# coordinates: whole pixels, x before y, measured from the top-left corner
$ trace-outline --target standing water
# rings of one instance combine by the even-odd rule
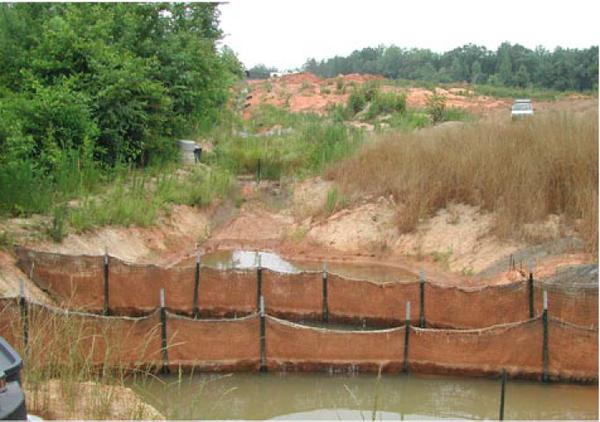
[[[263,268],[283,273],[315,272],[322,271],[324,263],[314,262],[285,260],[275,253],[254,251],[234,250],[236,251],[219,251],[202,256],[203,265],[221,270],[232,269],[247,270],[257,268],[259,261]],[[402,280],[409,280],[413,281],[418,278],[414,273],[398,268],[379,265],[350,263],[340,263],[332,262],[327,264],[327,270],[331,273],[352,279],[360,279],[381,282],[390,282]]]
[[[501,381],[488,379],[400,375],[383,375],[378,379],[374,374],[348,375],[304,374],[258,374],[240,373],[231,375],[185,374],[180,378],[174,375],[134,383],[132,387],[148,402],[170,419],[355,419],[359,420],[388,419],[438,419],[442,418],[481,419],[498,419]],[[519,381],[509,381],[506,388],[505,419],[598,419],[598,386],[554,384],[545,385],[540,383]]]

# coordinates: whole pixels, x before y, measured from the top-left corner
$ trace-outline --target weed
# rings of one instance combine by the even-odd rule
[[[294,242],[299,242],[303,240],[309,232],[310,228],[309,226],[301,226],[293,230],[289,236],[290,240]]]
[[[53,208],[51,225],[48,228],[48,234],[53,241],[57,243],[62,241],[66,234],[65,225],[68,211],[66,204],[61,204]]]
[[[449,267],[449,261],[453,253],[453,249],[451,247],[447,247],[449,248],[444,252],[435,251],[431,253],[431,255],[434,261],[441,264],[445,267]]]
[[[150,367],[146,365],[136,365],[127,360],[129,347],[127,335],[115,335],[115,332],[121,332],[118,321],[82,318],[75,313],[68,313],[32,305],[29,309],[30,325],[28,348],[24,348],[22,338],[22,327],[18,319],[4,329],[4,333],[12,339],[11,343],[27,363],[21,371],[21,382],[27,393],[27,406],[29,412],[49,418],[64,418],[69,415],[94,419],[129,419],[140,413],[140,409],[134,406],[128,407],[112,406],[118,400],[116,387],[125,387],[125,376],[133,371],[140,377],[146,377],[149,373]],[[150,342],[158,335],[156,329],[152,329],[140,339],[141,347],[135,352],[141,356],[147,355]],[[8,308],[15,305],[0,308],[0,313],[15,311]],[[57,409],[59,414],[50,413],[52,408]],[[53,402],[58,406],[49,406]]]
[[[445,120],[446,112],[446,103],[447,99],[445,95],[439,94],[434,90],[428,97],[426,103],[426,110],[434,124],[441,122]]]
[[[311,83],[310,85],[307,81],[303,81],[300,88],[300,92],[303,92],[311,88]]]
[[[347,198],[339,191],[337,187],[332,187],[327,193],[327,195],[325,207],[325,211],[326,215],[331,215],[336,211],[345,207],[348,203]]]
[[[371,195],[391,195],[402,200],[399,206],[399,223],[405,231],[414,228],[420,219],[429,216],[452,203],[467,203],[495,213],[494,233],[503,238],[520,238],[523,224],[543,220],[550,214],[564,215],[568,221],[578,221],[576,228],[590,251],[597,251],[598,167],[598,129],[597,108],[586,113],[549,113],[524,121],[503,123],[482,121],[465,126],[459,131],[399,133],[382,136],[378,141],[364,148],[356,155],[330,168],[327,174],[347,193],[358,192]]]
[[[4,230],[0,231],[0,250],[11,251],[15,243],[15,239],[12,233],[7,230]]]

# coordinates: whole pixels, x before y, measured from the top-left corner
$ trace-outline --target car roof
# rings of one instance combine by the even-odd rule
[[[529,99],[515,99],[514,102],[517,103],[528,103],[532,101]]]

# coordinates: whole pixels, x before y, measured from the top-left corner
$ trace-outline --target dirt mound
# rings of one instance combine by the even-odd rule
[[[308,234],[308,240],[321,246],[347,252],[357,252],[364,251],[381,252],[387,248],[395,236],[395,207],[382,197],[376,203],[369,203],[350,209],[345,209],[332,215],[324,222],[313,227]]]
[[[324,211],[326,204],[328,193],[333,187],[333,183],[317,177],[309,179],[301,183],[297,184],[294,188],[292,202],[293,200],[293,207],[294,215],[301,220],[307,217],[316,215]]]
[[[311,112],[325,115],[333,104],[346,104],[349,93],[348,85],[360,85],[373,80],[382,81],[382,90],[386,92],[404,92],[407,96],[407,103],[410,107],[421,108],[426,106],[427,98],[431,95],[431,91],[423,88],[401,88],[391,85],[386,85],[385,78],[379,75],[361,74],[356,74],[339,75],[333,78],[324,79],[307,72],[302,72],[264,80],[252,80],[248,82],[251,94],[242,117],[249,119],[260,104],[267,104],[287,109],[292,112]],[[445,89],[436,88],[437,92],[446,96],[447,100],[447,106],[459,108],[478,114],[491,110],[508,107],[511,101],[482,96],[476,96],[470,89],[459,87]]]
[[[288,84],[320,84],[323,80],[319,77],[309,72],[302,72],[300,73],[295,73],[287,75],[282,76],[276,79],[279,83]]]
[[[60,243],[45,241],[37,244],[36,249],[44,251],[71,254],[87,254],[94,255],[104,253],[105,247],[111,255],[132,262],[164,264],[172,262],[180,258],[184,254],[193,252],[196,244],[204,239],[209,233],[209,216],[204,212],[188,206],[179,205],[173,207],[169,216],[162,219],[158,226],[145,228],[139,227],[105,227],[95,231],[69,235]]]
[[[522,246],[516,243],[500,241],[489,233],[493,223],[493,215],[480,212],[478,208],[466,205],[458,204],[439,211],[435,216],[419,225],[414,233],[405,234],[400,236],[394,247],[395,251],[413,255],[428,255],[451,271],[469,274],[475,274],[488,266],[500,256],[508,256]]]
[[[451,88],[447,90],[442,88],[436,88],[436,93],[446,96],[446,106],[465,109],[476,114],[480,114],[485,110],[510,107],[511,101],[500,99],[496,99],[486,96],[478,96],[472,95],[472,91],[460,88]],[[427,100],[433,91],[421,88],[409,88],[407,94],[407,105],[411,107],[420,108],[427,106]]]
[[[385,80],[384,76],[378,75],[354,73],[345,75],[340,75],[337,77],[342,79],[344,83],[353,83],[351,82],[362,84],[369,81],[374,80]],[[336,79],[338,78],[333,78]]]

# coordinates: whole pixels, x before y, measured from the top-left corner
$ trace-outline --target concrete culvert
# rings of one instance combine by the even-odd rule
[[[179,148],[181,157],[183,164],[188,165],[193,165],[195,162],[195,150],[197,146],[195,142],[190,140],[179,140],[178,143]]]

